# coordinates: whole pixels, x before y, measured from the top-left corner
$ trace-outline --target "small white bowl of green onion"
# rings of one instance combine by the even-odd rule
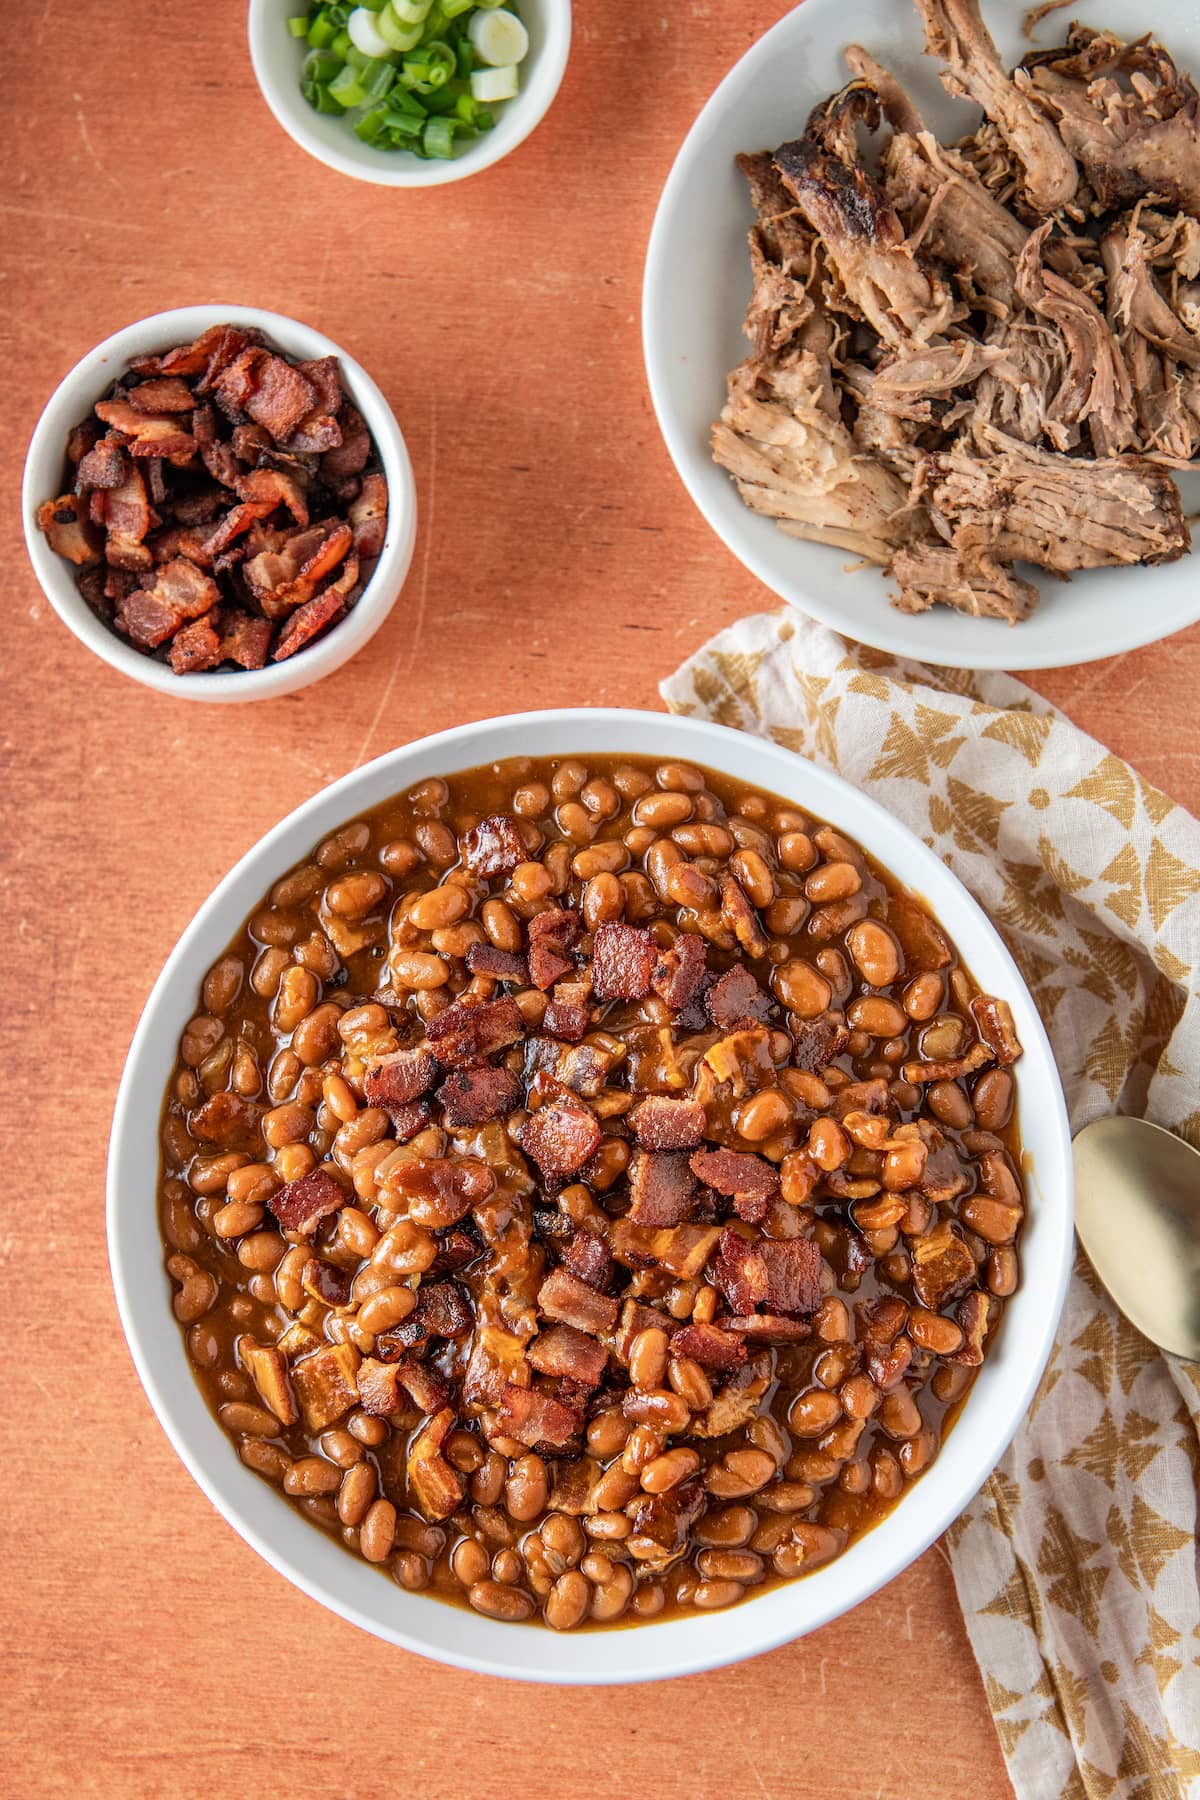
[[[499,161],[527,137],[548,110],[562,81],[571,39],[571,0],[367,0],[361,5],[325,0],[250,0],[248,28],[252,63],[262,93],[278,122],[300,146],[330,167],[353,177],[391,186],[432,186],[463,178]]]

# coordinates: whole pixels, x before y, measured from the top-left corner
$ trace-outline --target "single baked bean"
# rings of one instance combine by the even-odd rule
[[[448,981],[450,973],[449,966],[441,956],[428,952],[393,949],[389,957],[389,967],[392,978],[397,987],[423,992],[439,988]]]
[[[850,862],[834,861],[823,864],[809,873],[805,880],[804,889],[806,897],[815,904],[820,904],[845,899],[858,893],[862,884],[862,878],[858,869]]]
[[[700,1467],[700,1458],[697,1452],[685,1446],[678,1446],[651,1460],[641,1471],[640,1484],[645,1491],[653,1494],[665,1492],[695,1472]]]
[[[506,1546],[497,1551],[492,1560],[492,1573],[495,1579],[506,1585],[514,1586],[524,1578],[526,1572],[523,1558],[515,1549]]]
[[[420,931],[431,932],[453,925],[466,915],[470,907],[469,896],[459,884],[448,882],[417,897],[411,905],[407,915],[410,923]]]
[[[692,1359],[671,1357],[667,1366],[667,1379],[671,1388],[682,1397],[692,1411],[701,1411],[711,1403],[713,1397],[711,1384],[701,1365]]]
[[[786,1130],[793,1121],[793,1109],[786,1095],[778,1088],[764,1088],[754,1095],[739,1108],[737,1116],[737,1129],[740,1136],[748,1142],[756,1143],[763,1142]]]
[[[752,904],[759,909],[767,907],[774,898],[776,890],[775,878],[762,855],[751,849],[739,849],[730,859],[730,866]]]
[[[995,1132],[1003,1130],[1012,1117],[1014,1085],[1008,1070],[993,1068],[980,1075],[974,1085],[972,1098],[976,1120],[983,1129]]]
[[[245,971],[241,959],[235,956],[229,956],[214,964],[205,977],[202,990],[202,1000],[207,1014],[221,1014],[227,1011],[237,998],[243,983]]]
[[[929,1109],[939,1122],[954,1129],[963,1130],[970,1126],[973,1121],[973,1112],[971,1104],[964,1090],[954,1081],[939,1081],[930,1084],[926,1091],[926,1099]]]
[[[582,898],[582,909],[587,929],[594,930],[598,924],[619,920],[624,909],[625,894],[615,874],[602,872],[595,875],[587,881]]]
[[[468,1597],[471,1606],[484,1616],[508,1623],[523,1622],[530,1617],[534,1609],[532,1598],[519,1589],[490,1579],[478,1580],[469,1590]]]
[[[748,1506],[735,1504],[707,1510],[697,1522],[693,1530],[693,1536],[700,1545],[733,1549],[742,1547],[748,1542],[756,1524],[755,1512]]]
[[[916,1186],[922,1178],[927,1158],[926,1146],[918,1140],[909,1140],[895,1144],[886,1152],[882,1171],[884,1187],[890,1192],[904,1192]]]
[[[545,1465],[540,1456],[530,1453],[517,1460],[505,1485],[505,1506],[511,1517],[521,1522],[531,1521],[542,1512],[546,1504],[549,1484]]]
[[[275,1108],[264,1115],[261,1126],[264,1138],[270,1147],[274,1149],[287,1145],[306,1141],[315,1124],[315,1118],[311,1109],[297,1102],[289,1102]]]
[[[393,1577],[406,1591],[417,1592],[428,1586],[431,1575],[430,1565],[426,1559],[415,1552],[407,1550],[399,1550],[393,1556],[391,1566]]]
[[[816,849],[807,834],[801,831],[789,831],[780,835],[776,845],[777,859],[782,867],[792,873],[804,873],[812,868],[817,859]]]
[[[872,1038],[890,1038],[903,1033],[906,1029],[908,1021],[902,1008],[895,1002],[880,996],[870,995],[858,997],[847,1009],[847,1019],[853,1028],[867,1032]]]
[[[857,1373],[848,1377],[841,1387],[840,1394],[841,1403],[847,1416],[856,1420],[868,1418],[878,1407],[881,1397],[879,1391],[866,1373]]]
[[[789,1577],[807,1572],[830,1560],[839,1553],[844,1541],[844,1534],[826,1526],[806,1521],[795,1521],[792,1525],[792,1541],[780,1547],[772,1558],[777,1573]]]
[[[610,1573],[595,1581],[590,1610],[593,1618],[602,1622],[609,1622],[621,1616],[628,1605],[633,1589],[633,1575],[624,1564],[610,1564]]]
[[[375,909],[388,894],[387,880],[377,872],[364,870],[341,877],[330,884],[325,893],[326,902],[332,911],[348,918],[360,918]]]
[[[173,1310],[178,1321],[185,1326],[193,1324],[213,1307],[218,1295],[217,1279],[208,1271],[201,1268],[185,1256],[173,1256],[167,1263],[168,1272],[182,1284],[173,1299]]]
[[[832,991],[828,982],[813,965],[801,959],[790,958],[774,968],[771,975],[771,986],[777,997],[786,1008],[801,1018],[814,1018],[828,1009],[832,996]]]
[[[896,1439],[914,1436],[922,1428],[922,1418],[917,1402],[906,1388],[900,1388],[884,1395],[878,1411],[879,1423],[887,1434]]]
[[[755,1583],[763,1578],[764,1566],[762,1558],[753,1551],[742,1549],[726,1549],[710,1548],[701,1551],[696,1558],[696,1569],[708,1581],[730,1580],[745,1584]]]
[[[672,828],[670,838],[687,856],[721,859],[729,856],[735,844],[732,836],[722,825],[692,821]]]
[[[230,1401],[218,1408],[218,1419],[225,1429],[235,1434],[264,1438],[277,1436],[280,1430],[280,1423],[273,1413],[262,1407],[245,1401]]]
[[[389,1428],[383,1420],[360,1412],[353,1412],[347,1421],[347,1429],[359,1442],[370,1448],[377,1448],[385,1442],[389,1434]]]
[[[213,1220],[213,1228],[218,1238],[231,1239],[256,1231],[263,1221],[264,1206],[248,1201],[231,1201],[218,1211]]]
[[[1000,1298],[1008,1298],[1016,1289],[1018,1278],[1018,1264],[1015,1250],[1009,1247],[996,1247],[989,1252],[986,1265],[986,1282],[990,1292]]]
[[[579,1625],[586,1616],[593,1597],[593,1590],[586,1577],[577,1569],[569,1569],[558,1577],[546,1598],[543,1611],[546,1623],[556,1630],[570,1630]]]
[[[455,1546],[450,1559],[452,1571],[462,1585],[469,1588],[488,1577],[491,1561],[487,1550],[477,1539],[467,1537],[463,1539]]]
[[[935,972],[927,971],[919,974],[907,985],[902,996],[902,1003],[908,1016],[919,1023],[933,1017],[942,1006],[945,994],[945,984],[943,978]]]
[[[666,1331],[657,1327],[652,1327],[637,1334],[630,1348],[628,1366],[630,1378],[635,1387],[645,1390],[660,1388],[666,1371],[668,1338]]]
[[[623,1466],[621,1461],[617,1461],[600,1477],[592,1491],[591,1504],[595,1512],[599,1514],[614,1512],[624,1507],[640,1489],[639,1476],[635,1473],[629,1473]]]
[[[716,883],[690,862],[683,861],[668,866],[665,877],[666,896],[673,905],[703,913],[714,911],[719,903],[719,891]]]
[[[282,1448],[258,1438],[249,1437],[243,1439],[238,1446],[239,1457],[246,1465],[278,1484],[284,1482],[292,1460]]]
[[[342,1478],[338,1468],[320,1457],[310,1456],[301,1458],[293,1463],[284,1480],[285,1491],[293,1495],[305,1495],[328,1494],[338,1491]]]
[[[896,941],[887,927],[878,921],[867,918],[853,926],[847,936],[847,947],[863,980],[873,987],[889,987],[897,978],[900,968],[900,952]]]
[[[622,1452],[633,1428],[631,1421],[625,1417],[619,1407],[612,1407],[595,1415],[587,1426],[587,1443],[592,1454],[604,1462]]]
[[[731,1605],[742,1598],[744,1589],[741,1583],[731,1580],[705,1580],[698,1585],[692,1597],[692,1604],[705,1610],[715,1610]]]
[[[664,1609],[666,1604],[666,1595],[664,1589],[656,1583],[643,1582],[638,1585],[631,1602],[632,1610],[642,1619],[658,1616]]]
[[[584,881],[590,881],[593,877],[604,874],[616,875],[629,867],[629,852],[620,840],[609,840],[578,851],[573,858],[571,868],[576,877]]]
[[[570,1514],[552,1513],[542,1523],[539,1534],[542,1540],[551,1568],[560,1573],[567,1567],[575,1566],[586,1552],[587,1542],[585,1535],[577,1519]]]
[[[416,825],[413,834],[416,843],[428,861],[439,867],[447,867],[456,861],[458,854],[458,847],[456,838],[446,825],[436,819],[424,819]]]
[[[682,791],[661,791],[656,793],[648,793],[634,803],[631,816],[635,825],[643,825],[659,831],[669,830],[691,818],[693,811],[693,802],[689,793]]]
[[[219,1019],[202,1015],[192,1019],[185,1029],[180,1044],[180,1055],[185,1064],[192,1068],[198,1068],[212,1053],[224,1036],[224,1027]]]
[[[796,1396],[789,1409],[788,1422],[790,1429],[800,1437],[819,1437],[836,1423],[842,1414],[841,1401],[836,1393],[820,1389],[813,1389]]]
[[[961,1348],[964,1336],[962,1329],[955,1321],[919,1307],[913,1307],[910,1312],[906,1328],[908,1334],[919,1348],[927,1350],[936,1355],[949,1355]]]
[[[374,1336],[389,1330],[409,1316],[416,1306],[417,1296],[412,1289],[401,1286],[392,1286],[383,1289],[374,1295],[361,1306],[357,1315],[359,1324],[363,1330]]]
[[[932,1459],[936,1451],[936,1439],[932,1431],[927,1429],[920,1432],[900,1445],[897,1455],[904,1474],[911,1479],[922,1471]]]
[[[763,1413],[750,1421],[746,1427],[746,1435],[749,1443],[771,1455],[778,1466],[782,1465],[790,1453],[791,1445],[787,1434],[773,1416]]]
[[[773,1477],[776,1471],[774,1459],[766,1452],[755,1449],[734,1449],[726,1452],[715,1462],[709,1466],[705,1480],[707,1489],[721,1499],[736,1499],[755,1493]]]
[[[850,1157],[850,1145],[845,1133],[835,1119],[829,1118],[818,1118],[809,1130],[808,1153],[819,1168],[827,1172],[833,1172],[843,1167]]]
[[[286,1251],[286,1245],[272,1229],[255,1232],[242,1238],[237,1250],[238,1261],[245,1267],[255,1273],[271,1274]],[[274,1298],[273,1283],[270,1291]]]
[[[548,788],[541,781],[523,782],[514,792],[512,798],[513,811],[521,818],[536,819],[544,816],[549,810],[551,796]]]
[[[470,1478],[469,1487],[472,1498],[480,1507],[494,1506],[502,1493],[507,1473],[505,1459],[493,1450],[489,1450],[481,1466]]]
[[[290,1033],[311,1011],[319,997],[320,985],[315,975],[295,963],[283,971],[272,1011],[272,1020],[277,1032]]]
[[[1011,1244],[1020,1226],[1022,1215],[1021,1207],[1008,1205],[987,1195],[976,1193],[961,1204],[960,1219],[990,1246],[1002,1246]]]
[[[384,1499],[376,1499],[370,1506],[361,1522],[359,1543],[361,1553],[369,1562],[382,1563],[390,1556],[393,1548],[397,1515],[395,1505]]]
[[[389,1117],[384,1108],[365,1108],[353,1118],[340,1126],[333,1140],[333,1151],[339,1160],[348,1165],[360,1150],[380,1141],[387,1131],[390,1123]]]

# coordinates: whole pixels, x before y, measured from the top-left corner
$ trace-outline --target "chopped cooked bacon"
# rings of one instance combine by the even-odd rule
[[[128,440],[128,450],[133,457],[162,457],[180,467],[192,460],[198,446],[191,433],[183,430],[176,416],[141,413],[127,400],[97,401],[94,411],[103,422],[124,435]]]
[[[383,1107],[391,1113],[392,1107],[401,1106],[427,1093],[435,1086],[439,1072],[438,1061],[429,1049],[400,1049],[390,1053],[375,1066],[368,1068],[364,1078],[364,1095],[369,1105]]]
[[[618,1301],[599,1293],[592,1287],[565,1268],[556,1268],[545,1278],[538,1292],[537,1302],[540,1309],[549,1318],[574,1327],[593,1336],[612,1330],[617,1323]]]
[[[963,1296],[955,1310],[956,1320],[964,1332],[966,1341],[958,1351],[951,1353],[947,1360],[969,1367],[977,1367],[983,1361],[983,1346],[989,1326],[990,1310],[987,1295],[976,1289]]]
[[[242,411],[268,430],[277,443],[283,443],[315,405],[318,391],[302,372],[282,358],[260,348],[244,352],[222,372],[216,383],[218,402],[230,411],[230,417]]]
[[[206,1142],[227,1146],[235,1142],[237,1138],[256,1126],[263,1110],[254,1102],[228,1090],[220,1090],[208,1098],[189,1115],[188,1128],[192,1135]]]
[[[671,947],[660,953],[651,978],[651,986],[672,1011],[682,1011],[694,997],[704,982],[707,971],[707,945],[697,933],[679,933]]]
[[[791,1343],[804,1341],[811,1335],[812,1327],[806,1320],[782,1316],[771,1313],[754,1313],[746,1316],[737,1316],[727,1319],[726,1328],[732,1333],[736,1333],[754,1342],[767,1343]]]
[[[486,1066],[452,1071],[437,1092],[437,1098],[444,1110],[444,1122],[447,1127],[456,1128],[480,1124],[513,1110],[521,1101],[523,1090],[519,1078],[507,1069]]]
[[[576,966],[569,952],[579,933],[579,915],[569,909],[552,909],[533,916],[528,925],[528,961],[531,979],[538,988],[545,991],[563,976],[574,972]]]
[[[570,1042],[577,1042],[585,1035],[589,1024],[589,988],[586,983],[559,981],[554,988],[543,1022],[546,1030],[557,1038]]]
[[[639,1497],[631,1506],[633,1534],[641,1538],[647,1538],[667,1552],[672,1554],[683,1549],[688,1540],[692,1525],[704,1510],[707,1498],[703,1482],[696,1475],[661,1493],[648,1497]]]
[[[593,987],[599,1000],[640,999],[650,992],[659,957],[658,946],[649,930],[621,923],[605,922],[596,927],[593,942]]]
[[[697,1181],[689,1166],[686,1153],[682,1151],[650,1150],[640,1149],[634,1153],[629,1169],[629,1180],[632,1199],[628,1217],[635,1225],[651,1227],[673,1227],[680,1222],[696,1189]]]
[[[791,1021],[791,1034],[793,1042],[793,1062],[797,1068],[814,1073],[826,1068],[844,1049],[849,1037],[849,1029],[838,1019],[827,1016],[809,1020],[800,1020],[794,1017]]]
[[[705,1104],[696,1100],[650,1095],[638,1102],[628,1116],[636,1139],[644,1150],[661,1151],[691,1149],[700,1144],[706,1124]]]
[[[214,530],[203,541],[203,561],[209,565],[227,552],[236,539],[245,534],[256,521],[266,516],[272,509],[271,503],[266,501],[240,503],[227,511]]]
[[[432,1522],[447,1518],[461,1505],[466,1486],[465,1477],[453,1468],[441,1453],[446,1439],[454,1425],[454,1412],[446,1406],[426,1422],[409,1446],[406,1467],[408,1487],[424,1517]]]
[[[526,959],[517,953],[500,950],[489,944],[473,944],[468,947],[466,961],[469,973],[489,976],[496,980],[516,982],[523,987],[528,984],[528,967]]]
[[[871,1351],[881,1351],[891,1344],[905,1328],[909,1311],[907,1303],[896,1295],[880,1295],[863,1301],[856,1302],[854,1307],[857,1341]]]
[[[734,1369],[746,1360],[747,1353],[744,1341],[714,1324],[692,1323],[673,1333],[670,1342],[672,1356],[689,1358],[707,1369],[722,1372]]]
[[[527,1347],[528,1360],[535,1369],[547,1375],[569,1378],[589,1387],[597,1386],[602,1379],[608,1359],[608,1350],[593,1337],[568,1324],[557,1324],[536,1336]]]
[[[911,1252],[913,1288],[922,1306],[931,1311],[939,1311],[946,1302],[963,1294],[976,1278],[976,1266],[969,1247],[952,1221],[941,1218],[929,1233],[911,1240]]]
[[[223,659],[223,639],[216,626],[219,621],[219,613],[215,609],[179,629],[171,639],[169,655],[171,667],[177,675],[216,668]]]
[[[274,662],[285,660],[301,649],[322,631],[341,617],[345,609],[344,596],[330,587],[298,607],[282,629],[270,658]]]
[[[405,1389],[412,1401],[422,1413],[428,1415],[438,1412],[449,1403],[452,1391],[449,1381],[434,1367],[414,1356],[406,1356],[394,1365],[400,1385]]]
[[[236,484],[236,492],[243,501],[263,506],[268,513],[281,505],[285,507],[297,525],[303,527],[309,524],[309,510],[304,490],[295,478],[277,469],[255,468],[239,478]]]
[[[760,1238],[751,1242],[729,1226],[722,1233],[711,1277],[737,1315],[752,1315],[761,1305],[771,1312],[790,1314],[811,1314],[821,1303],[821,1252],[815,1242],[805,1239],[782,1241]]]
[[[579,1413],[559,1400],[531,1389],[522,1388],[509,1384],[503,1390],[496,1416],[497,1427],[503,1435],[510,1436],[533,1449],[541,1448],[548,1454],[565,1447],[578,1437],[582,1422]]]
[[[631,1299],[623,1303],[614,1343],[614,1351],[620,1361],[627,1365],[634,1341],[642,1331],[653,1328],[669,1330],[673,1322],[667,1315],[654,1308]]]
[[[970,1002],[970,1009],[981,1038],[995,1054],[998,1063],[1007,1067],[1021,1056],[1021,1047],[1010,1006],[1006,1002],[987,995],[978,995]]]
[[[358,1369],[358,1402],[363,1411],[374,1417],[387,1417],[398,1409],[401,1403],[399,1391],[399,1364],[380,1361],[374,1358],[364,1358]]]
[[[240,610],[222,611],[221,660],[235,661],[245,669],[258,669],[265,666],[269,647],[272,627],[269,621]]]
[[[259,1344],[250,1334],[242,1334],[237,1341],[237,1354],[240,1364],[249,1373],[262,1400],[285,1426],[297,1424],[300,1415],[290,1384],[286,1357],[276,1346]]]
[[[172,636],[184,622],[208,612],[217,602],[219,595],[215,582],[190,562],[180,558],[163,564],[156,570],[153,586],[130,593],[123,602],[117,616],[117,624],[139,645],[152,648]]]
[[[757,959],[766,955],[770,944],[757,913],[735,875],[726,874],[721,881],[722,919],[733,931],[737,941],[751,958]]]
[[[603,1239],[581,1228],[562,1245],[560,1252],[562,1261],[568,1271],[597,1291],[602,1291],[610,1280],[614,1261]]]
[[[433,1339],[455,1339],[467,1333],[475,1321],[469,1297],[460,1285],[450,1279],[420,1286],[416,1308],[405,1319],[377,1338],[376,1353],[386,1360],[392,1361],[423,1348]]]
[[[136,572],[152,566],[152,555],[143,542],[153,522],[142,473],[131,463],[126,466],[122,480],[114,488],[92,492],[91,515],[95,522],[104,524],[106,532],[105,557],[109,564]]]
[[[713,1151],[697,1150],[691,1158],[691,1168],[698,1178],[721,1193],[732,1197],[739,1216],[751,1223],[761,1223],[780,1186],[779,1169],[756,1155],[723,1149]]]
[[[352,536],[350,527],[343,521],[331,517],[289,535],[278,552],[264,551],[245,564],[244,576],[251,594],[268,617],[274,617],[311,599],[318,584],[344,560],[351,548]]]
[[[195,400],[186,382],[178,376],[150,377],[129,389],[129,402],[136,411],[148,414],[169,414],[189,412],[194,409]]]
[[[601,1131],[595,1116],[584,1103],[571,1095],[562,1095],[552,1100],[530,1115],[517,1134],[521,1148],[537,1163],[544,1176],[551,1181],[559,1181],[577,1172],[589,1159],[600,1143]]]
[[[439,1063],[449,1067],[475,1064],[522,1038],[525,1031],[523,1016],[512,998],[506,996],[471,1006],[461,1001],[452,1004],[436,1015],[427,1025],[427,1033],[433,1053]]]
[[[311,1432],[319,1432],[333,1424],[358,1402],[357,1371],[360,1359],[358,1351],[350,1344],[338,1344],[321,1348],[303,1357],[292,1366],[290,1374],[306,1428]]]
[[[349,1199],[347,1191],[324,1166],[319,1166],[308,1174],[287,1184],[268,1199],[267,1205],[283,1230],[307,1235],[321,1219],[345,1206]]]
[[[49,541],[52,550],[80,567],[94,563],[102,553],[102,538],[88,516],[85,499],[69,494],[44,503],[37,510],[37,524]]]
[[[248,346],[261,342],[261,335],[255,328],[220,324],[207,328],[191,345],[176,347],[157,357],[135,358],[130,365],[138,374],[150,375],[159,373],[187,377],[198,376],[197,391],[205,392],[227,363]]]
[[[337,412],[337,422],[340,433],[340,443],[326,450],[321,462],[321,478],[332,485],[361,472],[369,456],[371,444],[370,435],[360,412],[347,400]]]
[[[383,1182],[387,1189],[420,1204],[419,1220],[422,1224],[438,1229],[457,1224],[472,1208],[488,1198],[496,1186],[495,1176],[488,1164],[473,1158],[458,1159],[431,1157],[402,1162],[388,1170]]]
[[[719,978],[707,991],[705,1003],[714,1022],[724,1029],[731,1029],[746,1019],[764,1022],[772,1011],[772,999],[760,986],[748,969],[741,965],[735,965]]]
[[[526,859],[526,851],[518,820],[510,814],[497,814],[485,818],[467,832],[462,839],[463,859],[474,874],[483,880],[502,874],[509,874],[518,864]]]
[[[340,1309],[348,1306],[353,1279],[348,1271],[337,1267],[317,1257],[309,1257],[302,1267],[300,1276],[302,1288],[322,1305]]]
[[[631,1268],[650,1268],[661,1266],[682,1279],[689,1280],[700,1274],[717,1244],[721,1231],[720,1226],[686,1223],[667,1228],[641,1227],[628,1218],[616,1220],[610,1229],[611,1249],[616,1260]]]
[[[107,489],[117,487],[125,476],[127,465],[119,434],[108,432],[79,460],[76,478],[76,491],[81,494],[92,489]]]
[[[386,479],[381,473],[374,472],[363,476],[359,494],[348,506],[348,517],[353,530],[354,550],[361,560],[365,561],[379,557],[385,542],[388,518],[388,489]]]

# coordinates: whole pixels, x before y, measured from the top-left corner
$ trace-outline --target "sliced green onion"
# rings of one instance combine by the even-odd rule
[[[343,107],[361,106],[367,97],[359,72],[347,63],[328,85],[328,92]]]
[[[414,95],[406,90],[400,83],[396,83],[389,92],[388,103],[390,113],[414,118],[423,121],[427,115],[427,107]]]
[[[518,72],[515,64],[507,67],[477,69],[471,74],[470,84],[473,97],[480,102],[489,104],[514,98],[519,90]]]
[[[424,45],[443,38],[449,26],[449,22],[440,4],[435,4],[426,18],[422,33],[421,44]]]
[[[326,84],[335,77],[343,65],[341,59],[328,50],[310,50],[306,56],[303,67],[303,77],[305,81]]]
[[[414,48],[419,43],[423,27],[419,24],[413,25],[405,24],[398,20],[390,0],[376,17],[376,24],[380,34],[392,50],[403,52]]]
[[[347,30],[343,26],[337,33],[330,44],[330,48],[345,61],[348,59],[354,47]]]
[[[452,20],[469,11],[476,4],[478,0],[440,0],[441,9],[448,20]]]
[[[425,119],[396,114],[389,112],[387,116],[387,127],[397,147],[402,143],[420,139],[426,123]]]
[[[338,29],[334,23],[324,12],[314,18],[308,29],[307,37],[310,48],[322,49],[332,45],[337,35]]]
[[[354,134],[362,141],[372,145],[378,145],[385,134],[387,117],[386,108],[381,105],[364,113],[353,125]]]
[[[379,31],[376,13],[360,5],[350,14],[347,29],[355,48],[364,55],[372,59],[389,55],[391,47]]]
[[[396,70],[394,65],[384,59],[377,59],[369,64],[361,73],[360,79],[369,99],[373,101],[382,100],[389,92],[396,78]]]
[[[293,38],[307,38],[309,27],[309,19],[307,15],[290,17],[287,22],[289,33]]]
[[[415,24],[423,24],[434,4],[434,0],[391,0],[394,12],[399,20],[410,25]]]
[[[453,122],[449,118],[435,117],[428,120],[424,129],[423,140],[423,148],[428,156],[440,159],[448,159],[454,156],[453,140],[454,136]]]
[[[445,42],[434,42],[404,56],[400,78],[406,87],[414,88],[419,93],[429,93],[444,86],[457,71],[457,60],[454,52]]]
[[[471,16],[467,28],[467,34],[480,61],[494,67],[507,67],[520,63],[528,52],[529,44],[528,34],[522,22],[509,10],[501,8],[492,11],[476,12]]]
[[[339,116],[344,112],[344,107],[331,95],[327,85],[311,81],[301,83],[301,92],[306,101],[320,114]]]

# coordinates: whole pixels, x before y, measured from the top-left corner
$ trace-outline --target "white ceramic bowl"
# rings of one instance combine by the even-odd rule
[[[958,1514],[992,1469],[1029,1406],[1051,1348],[1071,1263],[1073,1237],[1070,1138],[1057,1072],[1036,1008],[993,926],[944,864],[883,809],[836,777],[763,740],[715,725],[637,711],[579,709],[517,715],[465,726],[410,744],[354,771],[304,804],[260,841],[225,878],[189,925],[153,988],[131,1046],[117,1102],[109,1155],[107,1213],[110,1261],[123,1327],[148,1398],[181,1458],[225,1518],[277,1570],[323,1605],[381,1638],[457,1666],[516,1678],[576,1684],[638,1681],[684,1674],[750,1656],[811,1631],[871,1594],[917,1557]],[[202,979],[272,883],[328,832],[421,779],[518,755],[595,755],[621,751],[692,760],[779,794],[850,833],[931,905],[982,986],[1010,1000],[1025,1053],[1016,1066],[1029,1206],[1022,1242],[1022,1279],[968,1401],[934,1464],[887,1518],[830,1566],[723,1612],[618,1630],[558,1636],[541,1628],[508,1627],[400,1587],[326,1537],[243,1464],[209,1411],[191,1371],[172,1309],[157,1218],[158,1134],[162,1096],[182,1029],[195,1012]]]
[[[454,158],[423,160],[409,153],[385,151],[360,142],[346,119],[318,114],[303,97],[299,86],[307,45],[289,36],[286,21],[297,9],[292,0],[249,0],[248,30],[251,61],[263,96],[279,124],[303,150],[344,175],[386,186],[408,188],[429,187],[457,181],[499,162],[529,136],[549,109],[561,84],[571,41],[571,0],[520,0],[520,14],[530,36],[530,49],[520,65],[519,95],[497,107],[494,129],[466,143]]]
[[[704,107],[680,150],[662,194],[649,243],[642,300],[644,352],[653,402],[668,449],[692,498],[725,545],[775,593],[828,625],[878,649],[952,667],[1025,669],[1073,665],[1120,653],[1168,635],[1200,619],[1200,582],[1194,557],[1158,567],[1081,571],[1067,584],[1039,575],[1042,604],[1030,619],[1016,627],[939,607],[913,618],[901,614],[887,602],[894,584],[874,569],[851,570],[845,551],[787,537],[769,520],[743,506],[730,476],[710,458],[709,429],[724,403],[726,373],[749,353],[741,326],[751,287],[746,235],[754,218],[745,182],[734,164],[735,153],[772,147],[802,133],[811,107],[846,81],[843,47],[860,42],[903,79],[936,131],[956,137],[972,127],[978,111],[948,98],[937,80],[935,62],[922,54],[922,35],[914,0],[804,0],[744,55]],[[1200,73],[1200,10],[1192,0],[1169,0],[1149,21],[1183,67]],[[1008,67],[1031,47],[1020,31],[1026,0],[984,0],[983,10]],[[1147,28],[1147,11],[1134,0],[1106,0],[1089,21],[1133,38]],[[1069,14],[1059,14],[1040,27],[1038,45],[1062,42]],[[1197,482],[1186,476],[1185,511],[1194,510]]]
[[[26,542],[35,573],[51,605],[76,637],[115,669],[160,692],[181,698],[218,702],[240,702],[275,697],[306,687],[341,666],[374,635],[392,608],[409,570],[416,533],[416,491],[406,444],[386,398],[360,365],[322,333],[291,318],[249,306],[201,305],[161,312],[123,328],[95,347],[65,376],[43,411],[31,439],[24,469],[22,507]],[[36,523],[38,506],[61,493],[67,436],[136,355],[158,352],[192,341],[210,326],[223,322],[257,327],[275,348],[298,360],[337,356],[344,385],[371,432],[390,491],[385,544],[365,588],[345,618],[288,660],[256,671],[176,673],[167,665],[139,652],[101,622],[77,590],[74,566],[53,551]]]

